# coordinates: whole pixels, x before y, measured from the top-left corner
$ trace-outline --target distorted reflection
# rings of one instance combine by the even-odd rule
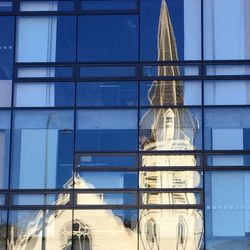
[[[196,150],[195,141],[199,127],[199,123],[196,117],[186,108],[170,108],[173,106],[184,106],[184,87],[182,81],[154,81],[148,93],[148,98],[151,106],[169,106],[166,108],[152,108],[143,113],[140,123],[140,149],[146,151],[183,150]],[[202,249],[203,228],[201,211],[195,210],[142,210],[140,214],[140,247],[144,250],[156,250],[169,248],[170,249],[187,250]],[[140,175],[140,186],[147,188],[184,188],[201,186],[201,176],[194,171],[181,171],[177,172],[171,171],[148,171],[146,174],[142,172]],[[178,61],[178,57],[175,36],[167,6],[166,0],[162,0],[159,20],[158,33],[158,61]],[[144,192],[142,196],[142,203],[145,205],[160,204],[179,205],[200,204],[200,196],[195,193],[166,193],[154,192],[148,193]],[[142,165],[153,167],[162,166],[167,167],[184,166],[197,166],[196,160],[194,155],[154,155],[142,156]],[[179,66],[158,66],[158,76],[180,76],[180,71]]]

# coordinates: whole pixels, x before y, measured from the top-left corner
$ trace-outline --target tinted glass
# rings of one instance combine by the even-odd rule
[[[250,103],[250,96],[249,92],[250,86],[250,82],[248,81],[234,81],[231,80],[227,81],[205,81],[204,87],[205,97],[205,104],[208,105],[249,105]]]
[[[72,11],[74,8],[74,2],[72,1],[48,1],[44,0],[46,1],[21,1],[20,4],[20,11]]]
[[[82,82],[77,85],[77,105],[82,106],[137,106],[137,82]]]
[[[115,15],[93,15],[89,16],[79,16],[78,41],[78,61],[133,61],[137,60],[138,52],[138,20],[137,16]]]
[[[79,151],[131,151],[137,149],[137,110],[128,110],[124,109],[122,110],[82,110],[77,113],[77,120],[76,143],[76,149]]]
[[[1,16],[0,19],[0,80],[8,80],[12,79],[13,58],[14,46],[14,18],[12,17],[7,17]]]
[[[72,173],[73,153],[73,112],[69,111],[17,111],[14,115],[14,122],[12,166],[11,187],[14,188],[69,188],[70,183],[64,187],[64,185],[71,177]]]
[[[70,106],[74,106],[74,83],[47,82],[39,83],[40,82],[28,83],[15,83],[15,87],[14,102],[15,106],[20,107],[51,107]]]
[[[197,0],[141,0],[141,27],[140,31],[141,37],[140,42],[141,60],[156,60],[160,61],[179,60],[191,60],[200,59],[201,55],[201,2]]]
[[[204,42],[205,44],[204,49],[205,59],[210,60],[245,59],[250,59],[250,51],[248,46],[249,42],[249,33],[248,31],[250,27],[249,18],[248,14],[250,9],[249,1],[241,0],[237,1],[231,0],[222,0],[218,1],[214,0],[204,0]]]
[[[247,248],[249,237],[250,226],[248,222],[250,217],[249,207],[250,187],[250,172],[232,172],[228,171],[226,172],[212,172],[206,173],[205,184],[206,182],[206,241],[208,249],[213,249],[217,250],[222,249],[232,249],[243,250]]]
[[[129,10],[136,9],[136,0],[104,0],[106,1],[100,0],[83,0],[81,6],[82,6],[82,10]]]
[[[249,167],[250,165],[250,155],[236,154],[222,155],[224,154],[217,154],[215,155],[208,155],[207,160],[207,164],[208,166],[219,167],[235,167],[233,166],[240,167]]]
[[[75,61],[75,52],[76,50],[75,46],[76,40],[76,17],[72,16],[60,16],[56,17],[49,16],[45,17],[19,17],[17,20],[16,50],[16,62],[68,62]]]
[[[10,138],[10,122],[11,116],[10,112],[6,111],[1,111],[0,114],[0,189],[4,189],[8,188],[9,165],[9,156]]]
[[[250,113],[248,108],[222,108],[214,109],[216,108],[205,109],[205,145],[206,149],[221,150],[246,150],[250,149],[249,139],[250,137]]]

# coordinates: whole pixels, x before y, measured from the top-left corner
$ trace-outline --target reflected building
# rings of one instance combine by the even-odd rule
[[[172,108],[172,106],[184,106],[184,87],[182,81],[168,80],[159,81],[154,81],[148,93],[148,97],[152,108],[147,111],[141,119],[140,126],[142,133],[140,134],[141,150],[148,151],[195,150],[194,141],[199,125],[195,117],[185,108]],[[140,237],[141,249],[150,250],[164,249],[167,245],[169,249],[186,250],[201,249],[203,236],[202,215],[198,210],[156,210],[142,210],[140,213]],[[193,188],[200,182],[200,176],[193,171],[146,171],[141,173],[141,188],[150,188],[155,189],[168,188],[183,189],[188,188],[190,181]],[[159,20],[158,33],[158,61],[178,61],[177,47],[174,32],[167,5],[165,0],[162,1]],[[142,199],[142,204],[152,205],[156,204],[179,205],[197,204],[197,197],[192,193],[168,193],[157,192],[143,194]],[[142,166],[148,166],[152,167],[159,166],[165,167],[186,166],[196,166],[196,161],[194,156],[186,155],[175,156],[163,155],[147,155],[142,158]],[[158,66],[158,76],[180,76],[180,71],[179,66]],[[171,106],[169,108],[154,108],[152,107]]]

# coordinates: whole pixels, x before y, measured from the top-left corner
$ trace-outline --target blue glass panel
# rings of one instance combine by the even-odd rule
[[[3,11],[3,12],[6,11],[11,11],[12,9],[12,2],[10,1],[2,1],[4,2],[0,2],[0,12]]]
[[[14,42],[14,18],[12,17],[7,17],[1,16],[0,19],[0,80],[5,80],[12,79],[13,62]]]
[[[78,61],[87,61],[91,62],[98,61],[133,61],[137,60],[138,52],[138,16],[114,15],[92,15],[90,16],[79,16],[79,27],[78,32],[79,36],[78,41]]]
[[[91,82],[85,82],[77,84],[77,105],[80,106],[137,106],[137,82],[97,82],[99,83],[94,82],[90,83]]]
[[[83,1],[82,2],[82,10],[127,10],[136,9],[136,0],[104,0],[106,1],[100,0],[85,0]]]

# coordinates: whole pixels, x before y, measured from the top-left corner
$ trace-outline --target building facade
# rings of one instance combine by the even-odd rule
[[[0,0],[0,249],[13,250],[164,250],[250,250],[250,49],[250,2],[245,0],[37,0]]]

